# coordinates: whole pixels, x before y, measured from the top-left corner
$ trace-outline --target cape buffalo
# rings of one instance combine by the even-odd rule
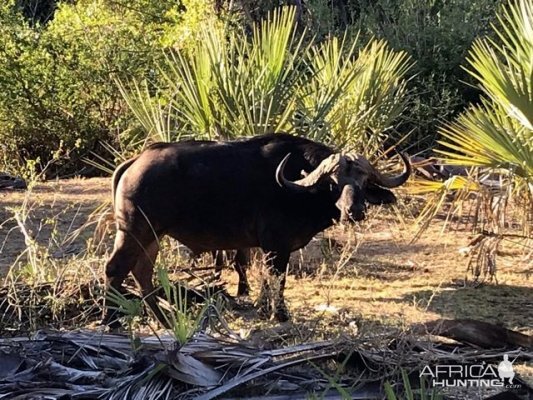
[[[117,231],[114,250],[106,266],[108,285],[118,290],[129,271],[133,273],[151,309],[162,321],[153,293],[152,275],[160,236],[169,235],[188,247],[196,254],[208,251],[259,247],[269,255],[269,269],[280,278],[279,295],[272,311],[264,303],[260,309],[272,313],[280,322],[289,318],[283,297],[285,275],[290,253],[305,246],[314,236],[339,220],[361,221],[365,216],[366,202],[370,204],[386,204],[395,202],[395,195],[387,189],[402,185],[408,179],[411,170],[407,155],[401,155],[405,170],[397,176],[384,176],[360,155],[339,152],[325,145],[300,137],[279,133],[226,142],[210,141],[186,141],[174,143],[157,143],[149,147],[137,157],[123,163],[116,170],[113,177],[113,194]],[[105,322],[111,323],[109,311]]]

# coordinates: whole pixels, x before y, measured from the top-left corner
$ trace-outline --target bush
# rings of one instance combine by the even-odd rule
[[[203,138],[228,138],[283,131],[291,131],[348,149],[358,150],[373,155],[381,143],[382,133],[396,121],[404,108],[406,94],[404,77],[410,67],[409,57],[403,52],[394,52],[382,41],[371,41],[359,51],[360,43],[356,40],[332,38],[321,42],[308,41],[304,35],[295,28],[296,9],[285,7],[274,11],[268,18],[253,26],[250,39],[241,31],[235,31],[225,25],[215,30],[212,26],[201,31],[198,40],[185,50],[173,53],[156,69],[165,71],[166,85],[154,96],[135,81],[130,90],[122,86],[126,100],[145,129],[147,136],[160,140],[176,140],[175,132]]]
[[[398,128],[397,137],[410,133],[407,143],[418,150],[428,150],[436,143],[438,125],[451,120],[471,102],[478,102],[481,91],[471,85],[474,81],[461,67],[474,39],[489,32],[499,0],[311,0],[304,2],[285,0],[283,4],[304,4],[300,20],[319,41],[332,35],[338,35],[347,30],[354,36],[361,35],[360,43],[365,43],[372,37],[383,39],[395,50],[407,52],[416,63],[410,72],[411,78],[407,85],[412,94],[410,105],[402,117],[402,124]],[[248,0],[236,2],[237,8],[246,18],[242,19],[246,24],[263,17],[276,5],[271,1]]]
[[[145,81],[148,94],[160,107],[162,119],[167,112],[175,113],[188,102],[184,97],[177,103],[173,92],[187,87],[176,82],[171,63],[165,63],[163,49],[180,49],[184,63],[198,62],[197,33],[207,26],[219,31],[224,28],[234,52],[230,71],[241,88],[226,87],[234,91],[243,89],[254,76],[257,59],[239,60],[239,51],[252,51],[253,44],[237,41],[243,38],[253,39],[254,22],[265,16],[279,1],[257,1],[147,0],[98,0],[58,1],[11,0],[0,6],[0,136],[0,160],[9,160],[10,165],[0,165],[0,169],[12,169],[19,153],[26,159],[49,160],[58,148],[74,149],[70,169],[78,170],[82,165],[78,157],[95,149],[102,140],[116,145],[121,136],[129,137],[140,129],[115,84],[115,77],[124,82]],[[266,113],[242,108],[248,99],[241,93],[223,93],[217,88],[213,100],[197,117],[202,118],[226,118],[218,127],[195,126],[177,117],[171,136],[175,138],[179,132],[213,135],[213,130],[230,129],[220,135],[250,134],[272,129],[292,129],[326,141],[335,136],[341,144],[365,139],[365,131],[379,133],[391,126],[396,126],[399,135],[414,130],[408,141],[420,149],[427,149],[435,141],[437,125],[450,120],[471,100],[477,101],[479,91],[466,85],[472,79],[460,67],[473,39],[486,31],[498,1],[494,0],[340,0],[309,0],[297,14],[301,28],[291,34],[300,35],[306,26],[314,36],[313,45],[331,46],[332,37],[347,29],[346,42],[354,43],[356,32],[361,32],[352,52],[363,50],[371,37],[385,40],[394,50],[407,52],[416,62],[406,86],[411,93],[411,103],[399,121],[396,109],[383,112],[376,106],[356,125],[340,122],[341,109],[347,119],[363,118],[355,96],[341,107],[330,104],[310,104],[325,100],[290,91],[297,86],[291,81],[286,92],[281,82],[270,81],[272,92],[267,100],[274,106],[281,106],[277,122],[265,124]],[[304,71],[312,76],[314,54],[306,54],[310,41],[309,35],[299,39],[304,59],[293,60],[299,65],[294,71]],[[239,97],[239,120],[232,117],[223,100],[230,95]],[[318,75],[307,82],[307,89],[318,95],[310,85],[317,85]],[[382,89],[394,98],[395,83]],[[254,96],[268,92],[267,86],[255,88]],[[272,55],[255,51],[258,58]],[[270,75],[270,79],[290,79],[280,76]],[[384,98],[378,101],[384,106],[387,102]],[[331,132],[324,136],[324,126]],[[288,96],[278,103],[279,96]],[[295,4],[293,0],[280,3]],[[345,44],[344,54],[350,51]],[[272,107],[268,113],[278,112]],[[208,116],[215,111],[219,116]],[[162,79],[165,74],[172,79]],[[391,52],[383,47],[382,52]]]
[[[117,142],[118,133],[131,128],[132,116],[113,80],[117,77],[157,80],[157,72],[152,68],[163,55],[162,49],[169,46],[186,47],[191,34],[189,30],[201,24],[210,3],[198,0],[184,1],[185,9],[171,0],[159,2],[144,0],[114,2],[79,0],[73,4],[65,2],[59,4],[53,18],[44,25],[27,20],[13,1],[0,6],[0,96],[0,138],[3,144],[1,159],[8,160],[12,164],[0,168],[13,169],[18,153],[25,159],[39,158],[46,163],[58,149],[74,149],[70,170],[79,170],[83,165],[78,157],[95,149],[100,141]]]
[[[417,149],[426,150],[434,145],[437,135],[437,125],[450,120],[470,102],[479,100],[480,91],[468,85],[474,82],[461,67],[468,51],[475,38],[488,32],[499,1],[494,0],[353,0],[347,2],[348,12],[353,25],[351,29],[358,31],[364,36],[374,36],[384,39],[393,49],[406,51],[416,62],[415,66],[411,71],[412,77],[409,83],[409,89],[414,94],[411,105],[403,118],[403,125],[399,131],[403,134],[412,131],[409,141]]]

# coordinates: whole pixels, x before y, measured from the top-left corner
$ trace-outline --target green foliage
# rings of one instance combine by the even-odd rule
[[[276,10],[266,19],[254,25],[250,39],[242,32],[236,32],[226,26],[201,30],[197,41],[187,49],[171,53],[164,64],[159,65],[171,93],[165,92],[165,86],[160,87],[156,96],[150,96],[149,91],[139,89],[141,85],[133,81],[129,90],[121,86],[125,99],[149,135],[157,134],[158,139],[169,140],[173,130],[207,138],[228,138],[280,131],[292,131],[346,148],[355,148],[370,153],[375,152],[382,138],[380,134],[395,122],[403,110],[406,101],[405,76],[411,65],[405,53],[394,52],[382,41],[371,41],[357,53],[358,40],[332,38],[320,43],[306,40],[306,34],[295,29],[296,10],[293,6]],[[166,98],[170,107],[164,106]]]
[[[441,184],[423,184],[419,191],[436,193],[437,198],[427,204],[423,216],[427,221],[435,215],[450,190],[456,191],[457,203],[475,195],[478,201],[487,203],[482,209],[490,210],[485,216],[493,232],[502,233],[506,226],[508,206],[512,204],[520,206],[523,211],[519,214],[525,236],[531,234],[533,191],[533,79],[533,41],[531,35],[533,28],[533,3],[529,0],[513,0],[498,13],[498,24],[493,26],[497,39],[481,38],[475,42],[468,56],[468,71],[479,82],[479,86],[485,95],[480,104],[472,106],[457,118],[440,129],[442,149],[436,150],[444,156],[444,163],[474,167],[472,179],[449,180]]]
[[[412,105],[404,118],[403,132],[415,129],[410,142],[418,142],[417,147],[425,149],[434,144],[436,137],[435,126],[444,121],[449,120],[470,101],[476,101],[479,93],[464,83],[472,80],[460,69],[465,56],[475,38],[486,33],[498,2],[493,0],[480,0],[476,1],[464,0],[409,0],[405,1],[391,0],[357,1],[358,6],[353,9],[358,15],[355,27],[365,34],[373,35],[385,39],[394,49],[406,51],[416,62],[413,72],[414,76],[409,86],[414,95]]]
[[[343,51],[344,43],[340,44],[333,38],[322,43],[316,50],[312,49],[308,57],[311,66],[312,76],[305,90],[306,95],[301,97],[307,119],[311,115],[310,136],[325,142],[331,141],[342,148],[357,150],[369,155],[376,154],[385,136],[384,132],[396,123],[403,111],[407,101],[405,76],[412,66],[408,56],[403,52],[396,52],[390,49],[384,41],[371,40],[355,57],[355,49],[358,44],[356,39],[347,52]],[[321,119],[326,123],[321,130]]]
[[[407,86],[412,94],[410,104],[401,119],[402,123],[397,133],[403,135],[410,133],[407,142],[419,150],[427,150],[434,145],[438,136],[436,126],[452,119],[471,102],[478,102],[480,91],[470,85],[474,80],[460,68],[467,52],[475,38],[488,32],[500,0],[355,0],[335,1],[325,0],[311,0],[304,2],[299,22],[315,35],[320,41],[333,35],[342,35],[345,31],[361,36],[360,44],[365,43],[372,37],[385,40],[395,51],[405,51],[416,62]],[[236,1],[245,16],[245,24],[263,17],[275,6],[274,2],[264,2],[256,0]],[[286,0],[283,4],[294,4]]]
[[[158,280],[162,287],[167,301],[161,302],[160,308],[177,342],[181,345],[186,344],[193,335],[201,329],[203,320],[207,317],[207,312],[210,306],[211,299],[207,299],[205,304],[198,310],[192,307],[187,300],[187,291],[186,287],[179,285],[174,285],[170,280],[166,268],[158,268],[157,271]]]
[[[129,34],[127,40],[131,46],[143,37],[130,31],[127,23],[116,16],[100,14],[98,19],[93,18],[96,4],[90,7],[62,5],[58,10],[53,21],[45,28],[32,28],[18,15],[9,10],[2,10],[1,40],[5,45],[0,52],[0,67],[4,72],[0,81],[0,135],[5,143],[20,150],[27,158],[40,157],[45,160],[49,159],[53,151],[63,144],[68,148],[92,148],[97,140],[107,138],[117,119],[124,110],[120,96],[109,81],[110,69],[106,62],[112,58],[115,65],[122,63],[126,70],[132,68],[126,54],[120,54],[120,46],[126,44],[119,39]],[[108,27],[113,27],[115,31],[109,31]]]
[[[290,103],[293,89],[290,83],[295,80],[299,62],[297,58],[302,41],[296,39],[293,27],[294,8],[285,12],[275,11],[272,19],[254,27],[252,38],[248,41],[244,32],[229,32],[225,29],[217,30],[208,27],[202,31],[195,48],[188,52],[179,52],[171,55],[165,68],[170,71],[166,76],[168,85],[173,88],[175,95],[171,101],[174,108],[180,111],[180,121],[183,128],[209,138],[220,137],[227,138],[282,130],[290,116],[291,109],[286,106]]]
[[[476,41],[469,54],[470,73],[477,79],[486,98],[480,105],[472,107],[464,113],[454,122],[447,125],[441,131],[444,139],[441,143],[448,149],[441,152],[446,155],[449,163],[485,167],[497,169],[512,176],[523,189],[533,195],[533,39],[531,35],[533,28],[533,3],[529,0],[512,0],[508,6],[502,9],[498,16],[499,23],[494,29],[500,41],[483,38]]]
[[[454,117],[470,100],[478,101],[480,91],[465,84],[474,80],[460,67],[474,38],[487,32],[498,0],[350,0],[339,2],[312,0],[290,13],[274,12],[275,7],[289,2],[251,0],[231,2],[192,0],[174,1],[132,0],[99,0],[57,1],[11,0],[0,7],[0,158],[3,170],[26,164],[23,159],[40,158],[45,164],[59,148],[67,150],[76,170],[80,165],[78,156],[101,150],[99,143],[105,141],[118,148],[124,143],[137,143],[142,136],[160,140],[175,140],[182,135],[210,137],[232,137],[276,130],[290,130],[342,146],[355,147],[369,143],[369,153],[382,138],[381,133],[391,126],[403,134],[414,130],[407,141],[423,150],[435,143],[437,125]],[[407,56],[417,63],[407,72]],[[406,91],[410,92],[409,107],[405,107]],[[259,23],[269,12],[272,21]],[[144,117],[132,111],[144,107]]]
[[[76,2],[60,2],[53,18],[45,25],[29,23],[13,1],[0,6],[0,133],[2,157],[12,164],[16,162],[15,154],[32,159],[39,157],[45,163],[58,148],[78,149],[70,154],[75,163],[74,168],[81,167],[77,156],[95,149],[101,140],[116,143],[118,132],[135,130],[130,112],[115,84],[114,77],[155,81],[158,77],[152,66],[163,56],[162,49],[169,46],[185,47],[193,30],[211,16],[207,12],[210,2],[191,0],[180,5],[170,0],[159,2],[144,0],[126,1],[80,0]],[[14,169],[13,164],[1,168]]]

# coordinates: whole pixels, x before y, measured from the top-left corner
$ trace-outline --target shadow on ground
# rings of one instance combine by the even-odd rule
[[[530,329],[533,325],[533,289],[528,287],[498,284],[484,284],[477,287],[445,287],[438,291],[424,290],[414,292],[402,297],[400,301],[411,304],[416,303],[427,304],[427,310],[440,314],[443,318],[471,318],[506,326],[511,329],[522,330]],[[389,299],[395,301],[398,299]]]

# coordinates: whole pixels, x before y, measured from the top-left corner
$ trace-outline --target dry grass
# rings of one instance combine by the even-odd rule
[[[17,224],[13,217],[13,209],[20,208],[26,199],[28,203],[26,208],[30,210],[27,226],[38,243],[49,248],[49,252],[59,257],[64,255],[81,253],[85,248],[85,240],[91,237],[92,233],[88,231],[71,244],[65,242],[69,235],[86,223],[87,217],[95,208],[103,202],[109,201],[109,179],[101,178],[76,179],[53,181],[37,184],[29,196],[26,191],[0,191],[0,276],[4,276],[17,257],[26,247],[23,236],[17,228]]]
[[[459,251],[475,237],[466,229],[442,233],[442,221],[436,219],[417,242],[411,243],[414,233],[413,228],[397,221],[391,210],[377,210],[365,223],[348,231],[339,226],[314,239],[303,251],[293,254],[285,293],[287,303],[292,314],[292,321],[284,324],[259,319],[249,299],[240,301],[242,306],[227,314],[231,327],[250,339],[277,345],[332,338],[340,335],[359,336],[404,330],[413,324],[440,318],[472,318],[503,325],[527,334],[533,334],[533,293],[532,286],[533,264],[529,257],[531,248],[510,239],[503,240],[498,257],[498,284],[488,282],[478,287],[463,284],[468,260]],[[30,214],[26,223],[38,242],[62,263],[103,276],[102,269],[112,237],[108,234],[101,252],[81,259],[93,228],[86,230],[72,242],[65,240],[68,234],[84,224],[89,214],[109,198],[109,179],[73,179],[36,185],[30,197]],[[0,234],[0,243],[4,243],[0,256],[0,277],[4,275],[25,247],[24,238],[16,227],[10,208],[19,207],[26,197],[25,192],[0,192],[0,224],[4,221]],[[173,242],[158,262],[178,271],[185,261],[182,251],[176,258],[177,247]],[[260,262],[256,261],[249,272],[253,299],[257,296],[262,276]],[[236,290],[237,275],[227,268],[223,275],[231,294]],[[531,382],[533,378],[533,368],[523,365],[517,368]],[[205,256],[204,265],[211,261]]]

